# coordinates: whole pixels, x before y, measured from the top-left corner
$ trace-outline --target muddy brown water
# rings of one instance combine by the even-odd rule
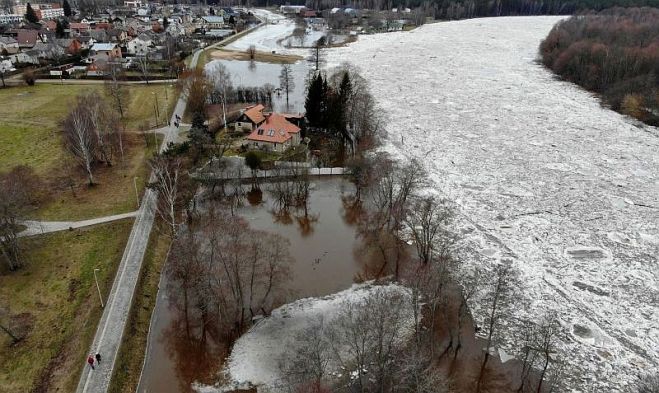
[[[266,190],[263,194],[263,202],[257,205],[247,204],[239,210],[239,214],[246,218],[252,228],[279,234],[290,241],[290,252],[295,261],[291,267],[292,275],[290,301],[305,297],[326,295],[350,287],[361,268],[358,258],[359,243],[355,227],[346,222],[341,195],[352,193],[353,185],[341,178],[314,180],[309,205],[310,221],[299,220],[303,214],[291,215],[290,220],[281,220],[273,215],[271,201]],[[149,392],[174,393],[190,391],[190,383],[197,380],[208,378],[217,373],[224,355],[213,348],[210,340],[205,344],[188,342],[180,332],[185,330],[178,325],[181,320],[178,310],[170,308],[168,287],[163,276],[154,312],[152,327],[147,343],[147,356],[138,389],[140,393]]]

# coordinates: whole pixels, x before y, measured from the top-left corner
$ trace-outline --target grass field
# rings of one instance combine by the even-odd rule
[[[23,241],[29,263],[19,271],[7,272],[4,265],[0,267],[0,304],[9,305],[11,315],[23,314],[23,318],[30,321],[31,328],[25,338],[16,345],[10,346],[9,336],[3,334],[0,338],[0,392],[55,391],[69,392],[74,391],[102,311],[94,281],[94,269],[98,268],[97,276],[104,299],[108,295],[132,225],[132,219],[93,227],[82,230],[61,232],[27,239]]]
[[[161,273],[166,259],[166,255],[169,245],[169,238],[157,230],[152,231],[144,261],[138,286],[139,290],[134,298],[129,317],[126,333],[118,354],[109,390],[110,393],[127,393],[136,391],[143,365],[151,318],[156,302]]]
[[[67,111],[75,102],[76,96],[94,89],[103,92],[103,85],[69,85],[39,84],[31,87],[20,87],[0,89],[0,120],[0,168],[6,168],[20,164],[30,165],[39,173],[44,173],[53,168],[53,164],[61,160],[63,155],[58,124],[66,115]],[[126,87],[129,93],[128,111],[126,115],[126,130],[135,130],[144,120],[154,125],[155,99],[153,93],[157,94],[161,123],[165,113],[170,113],[166,106],[170,106],[176,98],[175,88],[161,85],[130,85]],[[164,98],[167,90],[167,99]]]
[[[135,208],[133,178],[138,176],[138,186],[145,184],[148,171],[145,163],[151,149],[145,148],[145,139],[132,133],[144,122],[155,123],[155,102],[157,98],[161,123],[166,118],[177,97],[174,87],[161,85],[130,85],[125,87],[129,92],[128,110],[125,119],[127,132],[125,161],[110,168],[97,168],[97,174],[100,185],[90,189],[86,188],[83,173],[70,162],[63,148],[58,124],[81,93],[96,89],[103,92],[103,85],[63,85],[39,84],[32,87],[19,87],[0,90],[0,120],[0,168],[7,169],[20,164],[31,166],[48,184],[52,198],[37,211],[34,218],[50,220],[78,220],[103,215],[127,212]],[[68,182],[70,177],[78,189],[75,198],[64,184]]]

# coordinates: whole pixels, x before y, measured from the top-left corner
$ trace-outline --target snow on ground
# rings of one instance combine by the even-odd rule
[[[227,363],[226,370],[230,386],[234,388],[255,385],[274,390],[281,381],[279,364],[281,360],[286,358],[286,353],[294,348],[296,336],[307,328],[314,325],[321,318],[329,325],[347,303],[358,304],[376,293],[386,294],[399,294],[409,299],[410,291],[404,287],[396,284],[376,285],[369,282],[363,284],[356,284],[348,289],[325,297],[301,299],[278,308],[273,311],[269,317],[261,320],[236,341]],[[197,386],[196,390],[207,393],[228,390],[228,387]],[[410,301],[408,320],[410,332],[413,332],[414,320]]]
[[[536,61],[538,44],[560,17],[520,17],[477,19],[428,25],[411,32],[364,36],[348,47],[333,49],[328,58],[335,65],[348,61],[360,67],[388,119],[388,149],[397,158],[417,157],[425,164],[437,189],[457,201],[462,214],[461,231],[473,255],[472,262],[487,265],[507,258],[518,268],[524,281],[524,296],[515,307],[517,318],[535,320],[547,312],[558,316],[569,333],[561,345],[570,367],[570,386],[578,391],[598,392],[629,391],[638,371],[659,368],[659,200],[659,140],[655,129],[637,125],[633,121],[600,106],[596,97],[569,83],[558,81]],[[474,305],[477,318],[483,318],[478,303]]]

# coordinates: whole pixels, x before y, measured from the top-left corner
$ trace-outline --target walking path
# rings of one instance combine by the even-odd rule
[[[30,220],[24,221],[20,224],[27,226],[25,230],[19,233],[19,237],[31,236],[66,230],[73,229],[110,222],[137,216],[138,211],[132,212],[78,221],[36,221]]]
[[[84,358],[80,360],[83,368],[82,374],[76,392],[87,392],[102,393],[107,391],[112,375],[118,352],[123,336],[137,282],[139,278],[142,263],[155,217],[155,210],[156,194],[150,189],[146,189],[132,229],[115,279],[89,353],[100,353],[105,361],[92,371],[84,362]],[[161,153],[166,148],[169,142],[175,142],[178,136],[178,130],[174,125],[177,114],[182,117],[186,106],[186,96],[180,96],[171,117],[170,126],[163,128],[164,137],[160,149]],[[191,63],[191,67],[196,67],[201,50],[197,50],[194,54]]]

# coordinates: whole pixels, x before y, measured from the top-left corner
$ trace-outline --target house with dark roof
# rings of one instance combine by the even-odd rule
[[[299,145],[301,139],[300,128],[287,120],[283,115],[272,113],[265,117],[264,122],[259,125],[247,138],[250,148],[271,151],[282,152],[291,147]]]
[[[264,106],[260,104],[254,105],[248,107],[243,111],[234,124],[234,128],[236,132],[251,132],[262,123],[265,119],[263,112]]]
[[[23,49],[33,48],[39,39],[39,35],[37,30],[30,30],[22,29],[18,31],[17,37],[16,39],[20,48]]]

